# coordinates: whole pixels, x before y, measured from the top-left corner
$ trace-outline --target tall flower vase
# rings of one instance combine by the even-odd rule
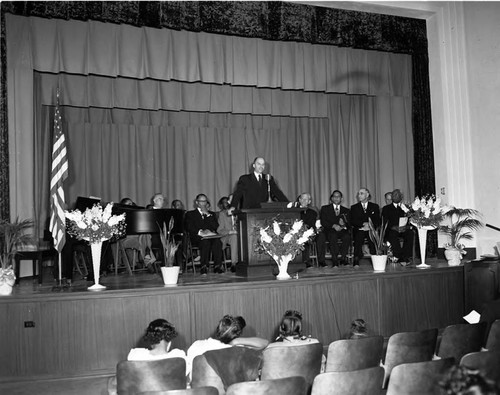
[[[419,240],[420,250],[421,263],[415,267],[420,268],[428,268],[431,266],[425,263],[426,253],[426,248],[427,234],[428,230],[432,230],[436,228],[432,226],[420,226],[422,227],[417,227]]]
[[[102,290],[107,287],[99,284],[100,268],[101,254],[102,246],[102,242],[98,242],[96,243],[92,243],[90,244],[92,256],[92,260],[94,276],[94,280],[95,284],[89,287],[88,286],[88,290],[94,291],[98,290]]]
[[[273,258],[277,264],[279,269],[279,273],[276,277],[277,280],[286,280],[291,279],[291,276],[287,273],[288,265],[293,258],[293,256],[289,254],[290,255],[278,256],[273,256]]]

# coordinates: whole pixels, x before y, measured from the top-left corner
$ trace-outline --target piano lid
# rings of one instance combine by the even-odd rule
[[[174,226],[172,232],[175,233],[183,233],[183,224],[184,210],[172,209],[138,209],[131,206],[126,207],[122,206],[116,209],[116,214],[125,213],[126,230],[126,234],[158,233],[165,222],[168,225],[170,218],[174,217]]]

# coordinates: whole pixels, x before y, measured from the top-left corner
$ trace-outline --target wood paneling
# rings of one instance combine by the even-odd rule
[[[423,270],[409,270],[381,273],[363,272],[285,281],[260,281],[241,283],[224,283],[139,289],[123,291],[112,290],[99,293],[77,292],[65,294],[50,294],[14,297],[0,299],[0,381],[25,376],[63,376],[109,373],[114,372],[118,361],[125,359],[130,348],[135,346],[150,320],[163,317],[176,325],[179,335],[173,346],[186,350],[193,341],[212,335],[219,319],[225,314],[242,315],[248,324],[243,333],[248,336],[256,335],[272,340],[276,337],[278,322],[286,309],[300,310],[304,317],[303,333],[317,338],[325,345],[345,336],[353,319],[362,318],[366,320],[372,333],[387,336],[397,332],[444,326],[459,322],[464,312],[464,280],[463,267],[445,267]],[[35,321],[35,328],[24,328],[24,321]]]

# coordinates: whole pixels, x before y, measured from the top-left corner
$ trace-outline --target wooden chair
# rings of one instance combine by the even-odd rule
[[[186,389],[186,361],[182,358],[169,358],[165,359],[150,361],[122,361],[117,364],[117,393],[120,395],[134,395],[138,393],[149,391],[158,391],[180,389]]]
[[[295,376],[301,376],[305,378],[307,386],[307,393],[309,393],[315,376],[320,373],[323,348],[321,343],[308,344],[293,346],[281,346],[266,348],[263,352],[263,358],[261,376],[262,380],[276,379]]]
[[[350,371],[379,366],[382,358],[383,346],[383,336],[372,336],[363,338],[346,340],[338,340],[333,342],[329,345],[327,357],[326,372],[331,372]]]
[[[479,370],[482,375],[487,378],[497,383],[500,383],[500,353],[497,349],[497,351],[489,351],[477,352],[469,353],[463,356],[459,364],[467,368],[475,370]]]
[[[496,319],[498,320],[494,321],[490,328],[487,338],[485,348],[489,351],[495,351],[500,352],[500,319]]]
[[[444,373],[448,371],[454,364],[454,358],[445,358],[447,359],[410,363],[405,363],[394,367],[390,377],[387,391],[387,395],[409,395],[432,394],[441,395],[441,390],[439,386],[439,382],[442,378]]]
[[[436,328],[415,332],[404,332],[393,334],[389,339],[384,364],[385,371],[384,388],[385,388],[392,370],[396,366],[405,363],[429,361],[432,360],[437,340],[438,331]]]
[[[210,387],[205,387],[194,388],[174,390],[156,391],[151,391],[141,392],[140,395],[219,395],[218,390],[214,387]]]
[[[304,377],[298,376],[269,380],[253,381],[238,383],[231,385],[227,390],[226,395],[265,395],[269,394],[278,395],[305,395],[307,392],[307,385]]]
[[[313,382],[311,395],[322,395],[326,394],[333,395],[349,395],[353,394],[360,395],[375,395],[381,393],[384,376],[384,370],[381,366],[373,367],[354,371],[328,372],[317,375]]]
[[[444,329],[436,355],[442,358],[454,357],[456,361],[460,361],[465,354],[473,352],[480,351],[485,337],[485,332],[487,325],[486,321],[475,324],[462,324],[450,325]]]

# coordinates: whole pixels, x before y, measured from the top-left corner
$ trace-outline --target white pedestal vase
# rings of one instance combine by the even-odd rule
[[[280,256],[273,256],[273,258],[277,264],[279,269],[279,273],[276,277],[277,280],[286,280],[291,279],[291,277],[287,272],[289,262],[293,259],[293,256],[289,254],[290,255]]]
[[[371,255],[371,258],[374,271],[385,271],[387,260],[387,255]]]
[[[94,284],[86,289],[93,291],[106,289],[107,287],[99,284],[100,268],[101,254],[102,246],[102,242],[98,242],[96,243],[91,243],[90,245],[91,249],[93,269],[94,275]]]
[[[162,274],[163,280],[165,285],[174,286],[172,285],[177,285],[180,267],[179,266],[175,266],[167,267],[162,266],[160,269]]]
[[[423,226],[419,227],[417,226],[418,235],[419,239],[420,251],[421,263],[415,267],[420,268],[428,268],[431,266],[425,263],[426,253],[426,248],[427,234],[428,230],[432,230],[436,228],[432,226]]]

